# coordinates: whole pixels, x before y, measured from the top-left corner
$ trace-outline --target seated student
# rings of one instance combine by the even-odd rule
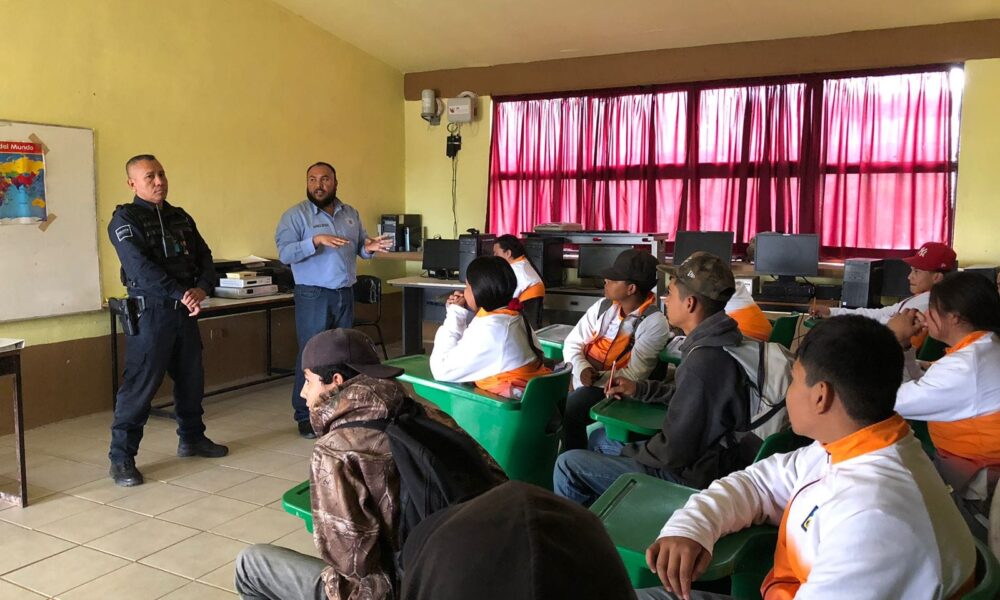
[[[588,511],[536,486],[512,481],[501,485],[473,500],[444,509],[426,518],[413,530],[402,551],[403,580],[401,600],[550,600],[563,598],[577,600],[634,600],[634,594],[618,553],[599,519]]]
[[[764,600],[811,599],[956,599],[974,586],[975,546],[945,486],[904,419],[892,411],[903,367],[903,357],[890,332],[870,319],[844,315],[819,324],[806,335],[800,347],[786,401],[793,429],[817,442],[788,454],[777,454],[713,483],[671,516],[647,552],[647,562],[666,587],[679,597],[699,600],[720,597],[689,589],[710,562],[713,545],[724,535],[764,521],[779,526],[774,565],[760,589]],[[638,590],[639,599],[673,598],[661,587]]]
[[[307,342],[301,356],[306,380],[301,393],[309,408],[311,423],[318,436],[311,459],[311,497],[315,542],[321,558],[311,557],[285,548],[264,544],[252,545],[241,552],[236,563],[236,588],[243,599],[285,600],[289,599],[344,600],[351,598],[390,598],[394,596],[394,574],[386,569],[399,549],[400,474],[393,459],[386,433],[366,427],[343,427],[353,422],[392,418],[413,402],[395,379],[403,370],[381,364],[371,339],[356,330],[340,328],[321,332]],[[452,419],[432,406],[422,405],[428,417],[462,432]],[[476,448],[499,484],[505,479],[502,471],[480,446]]]
[[[717,257],[704,251],[693,254],[678,267],[665,268],[674,272],[668,288],[667,317],[672,325],[680,328],[687,336],[682,348],[683,360],[676,370],[675,385],[656,381],[634,381],[617,376],[609,392],[648,402],[670,402],[661,430],[649,440],[624,446],[606,439],[603,431],[595,432],[590,446],[598,451],[572,450],[557,458],[554,475],[554,490],[560,495],[588,506],[623,473],[640,472],[699,488],[747,464],[736,440],[736,432],[746,431],[750,424],[750,400],[741,365],[723,348],[739,344],[742,338],[735,321],[722,310],[734,291],[735,283],[730,266]]]
[[[503,258],[493,257],[478,257],[470,263],[467,269],[465,291],[452,294],[447,301],[445,321],[436,333],[433,349],[429,359],[432,375],[437,381],[454,382],[474,382],[478,388],[507,397],[519,397],[531,378],[551,372],[542,362],[543,355],[529,323],[519,311],[519,303],[512,301],[516,280],[513,270]]]
[[[742,284],[737,284],[735,293],[726,305],[725,312],[736,321],[742,334],[747,337],[765,343],[770,337],[772,330],[772,325],[762,310],[756,303],[746,285]]]
[[[947,273],[954,271],[957,267],[957,259],[955,251],[945,244],[929,242],[924,244],[914,256],[903,259],[912,268],[908,279],[912,296],[890,306],[881,308],[858,308],[854,309],[819,306],[809,312],[814,316],[823,318],[831,316],[854,314],[874,319],[883,324],[887,323],[891,318],[905,309],[914,309],[922,312],[927,310],[930,289],[935,284],[941,281]]]
[[[518,282],[513,296],[519,300],[524,307],[523,312],[533,327],[540,327],[542,323],[542,310],[545,288],[543,281],[526,257],[524,245],[516,236],[506,234],[497,238],[493,247],[493,255],[503,258],[511,265]]]
[[[929,307],[925,314],[909,311],[900,314],[888,323],[905,350],[910,347],[910,337],[925,327],[931,336],[950,346],[945,356],[935,362],[924,372],[913,365],[913,352],[907,352],[907,376],[914,378],[902,385],[897,396],[896,409],[902,416],[928,422],[928,428],[946,479],[961,493],[970,482],[978,499],[985,500],[989,492],[985,480],[973,481],[973,477],[984,467],[1000,466],[1000,330],[1000,294],[989,281],[977,274],[959,272],[947,276],[931,289]]]
[[[656,285],[657,259],[647,252],[632,249],[621,252],[611,267],[604,272],[604,298],[591,306],[565,339],[563,349],[564,361],[572,366],[574,390],[568,395],[563,423],[563,450],[587,448],[586,427],[592,422],[589,409],[605,397],[604,388],[613,366],[624,378],[643,379],[649,376],[657,364],[659,354],[671,337],[666,320],[657,306],[655,296],[650,292]]]

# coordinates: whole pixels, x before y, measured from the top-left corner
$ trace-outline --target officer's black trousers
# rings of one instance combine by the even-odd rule
[[[143,435],[143,428],[148,418],[152,400],[166,373],[173,379],[174,410],[177,423],[177,435],[184,441],[197,441],[204,436],[203,410],[204,374],[202,362],[202,344],[196,319],[190,317],[187,309],[182,304],[178,309],[148,304],[139,319],[139,334],[127,338],[123,382],[117,393],[109,456],[113,463],[136,455]]]

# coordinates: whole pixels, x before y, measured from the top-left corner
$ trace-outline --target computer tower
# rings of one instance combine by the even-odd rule
[[[388,251],[395,252],[409,252],[418,250],[422,244],[422,216],[415,214],[404,214],[400,215],[382,215],[380,221],[380,234],[391,235],[395,237],[395,245]]]
[[[989,279],[991,283],[996,284],[998,271],[1000,271],[1000,267],[996,266],[982,265],[974,265],[961,269],[964,271],[979,274]]]
[[[868,308],[880,306],[880,298],[882,286],[883,263],[882,259],[859,258],[845,260],[843,285],[841,299],[844,305],[851,308]]]
[[[566,278],[566,271],[563,265],[563,256],[565,240],[560,237],[529,237],[524,240],[525,256],[542,279],[544,284],[549,287],[563,286]]]
[[[901,259],[884,259],[883,263],[882,286],[880,292],[881,296],[904,298],[912,295],[909,283],[909,275],[911,271],[911,266]]]
[[[469,264],[476,258],[480,256],[491,256],[493,252],[493,246],[497,237],[492,234],[479,234],[463,234],[459,236],[459,278],[461,282],[466,282],[466,271]]]

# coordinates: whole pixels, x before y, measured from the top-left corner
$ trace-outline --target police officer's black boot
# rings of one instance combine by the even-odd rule
[[[126,487],[141,485],[144,481],[142,474],[140,473],[135,464],[134,458],[127,458],[119,462],[112,462],[109,473],[116,485]]]
[[[228,454],[228,447],[220,444],[216,444],[206,437],[203,437],[196,441],[185,441],[181,440],[178,445],[177,455],[181,457],[202,456],[200,457],[216,458],[223,457]]]

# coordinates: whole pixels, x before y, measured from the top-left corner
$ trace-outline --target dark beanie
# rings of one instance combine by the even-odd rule
[[[563,598],[577,600],[634,600],[635,596],[620,557],[598,518],[586,509],[541,488],[512,480],[472,500],[444,509],[423,520],[409,536],[402,551],[403,580],[401,600],[550,600]]]

